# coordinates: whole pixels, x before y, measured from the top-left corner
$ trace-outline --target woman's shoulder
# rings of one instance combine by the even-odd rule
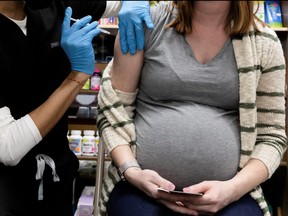
[[[173,2],[171,1],[159,1],[158,3],[153,6],[151,6],[150,13],[152,19],[155,25],[156,25],[162,21],[164,20],[171,19],[170,17],[174,17],[177,12],[175,8],[173,6]]]
[[[165,26],[171,22],[175,17],[175,14],[176,10],[173,6],[173,5],[172,1],[161,1],[156,4],[157,5],[151,6],[150,13],[151,18],[155,28],[151,29],[153,30],[146,28],[145,33],[145,48],[151,47],[156,44],[160,42],[160,41],[156,39],[162,38],[159,40],[163,39],[163,34],[166,33],[165,28]]]
[[[255,24],[257,28],[258,29],[260,34],[264,34],[269,35],[272,37],[276,37],[276,38],[278,37],[276,32],[274,31],[276,30],[274,30],[266,24],[258,20],[255,20]]]

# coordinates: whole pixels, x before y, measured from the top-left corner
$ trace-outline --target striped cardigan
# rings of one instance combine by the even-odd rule
[[[252,27],[250,33],[240,38],[233,38],[232,42],[239,76],[240,105],[239,109],[241,132],[241,152],[239,170],[245,165],[250,158],[255,158],[260,160],[268,167],[269,179],[279,165],[287,146],[285,128],[285,73],[286,69],[282,46],[275,32],[269,28],[259,25],[260,32],[256,33]],[[98,97],[99,114],[97,120],[97,126],[100,132],[100,136],[106,147],[110,151],[120,144],[126,144],[131,146],[132,150],[135,155],[136,147],[135,143],[136,137],[133,119],[134,102],[138,93],[126,93],[113,89],[111,83],[109,73],[113,61],[111,61],[104,72],[101,88]],[[105,215],[107,201],[115,183],[120,180],[113,165],[109,165],[108,172],[104,174],[104,180],[99,207],[100,211],[99,215]],[[251,196],[257,201],[263,212],[264,216],[271,216],[260,186],[258,186],[250,192]]]

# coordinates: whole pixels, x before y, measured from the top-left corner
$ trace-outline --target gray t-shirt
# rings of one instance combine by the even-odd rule
[[[163,29],[173,18],[173,14],[169,14],[165,8],[168,3],[164,2],[151,9],[151,15],[155,26],[154,30],[145,30],[145,44],[144,63],[139,84],[139,93],[136,100],[136,109],[135,122],[137,138],[137,158],[141,166],[145,169],[152,169],[156,171],[163,177],[173,182],[178,189],[206,180],[228,180],[236,174],[239,162],[240,150],[239,109],[239,86],[237,70],[231,40],[229,39],[219,53],[210,61],[206,64],[200,64],[194,56],[192,50],[183,35],[170,28]]]

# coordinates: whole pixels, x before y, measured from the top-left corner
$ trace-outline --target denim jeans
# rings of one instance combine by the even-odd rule
[[[154,200],[138,189],[131,185],[127,182],[119,181],[115,186],[113,190],[110,195],[107,207],[108,216],[182,216],[182,214],[176,213],[172,211],[164,206],[158,203]],[[253,198],[248,194],[237,201],[232,203],[226,207],[216,214],[216,216],[264,216],[259,206]]]

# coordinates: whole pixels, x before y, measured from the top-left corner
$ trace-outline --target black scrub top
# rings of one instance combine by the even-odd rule
[[[78,1],[54,1],[50,7],[42,10],[33,11],[26,7],[27,17],[27,36],[23,34],[20,28],[12,21],[0,13],[0,74],[1,78],[0,91],[0,107],[6,106],[10,109],[12,116],[16,119],[20,118],[35,109],[45,101],[63,81],[70,72],[70,63],[66,55],[60,46],[61,28],[64,16],[65,8],[70,5],[73,11],[72,16],[77,19],[85,16],[90,15],[96,20],[100,19],[106,8],[106,1],[80,0]],[[17,188],[32,186],[30,192],[33,193],[37,188],[32,189],[34,186],[37,167],[35,156],[38,154],[44,154],[49,156],[55,161],[57,174],[61,177],[67,167],[75,174],[78,169],[78,161],[75,155],[70,151],[67,138],[68,123],[66,113],[57,124],[41,142],[37,145],[21,160],[17,166],[9,167],[0,163],[0,195],[6,189],[12,193],[13,187],[16,193]],[[13,179],[20,179],[16,188],[6,183]],[[72,173],[70,178],[75,178]]]

